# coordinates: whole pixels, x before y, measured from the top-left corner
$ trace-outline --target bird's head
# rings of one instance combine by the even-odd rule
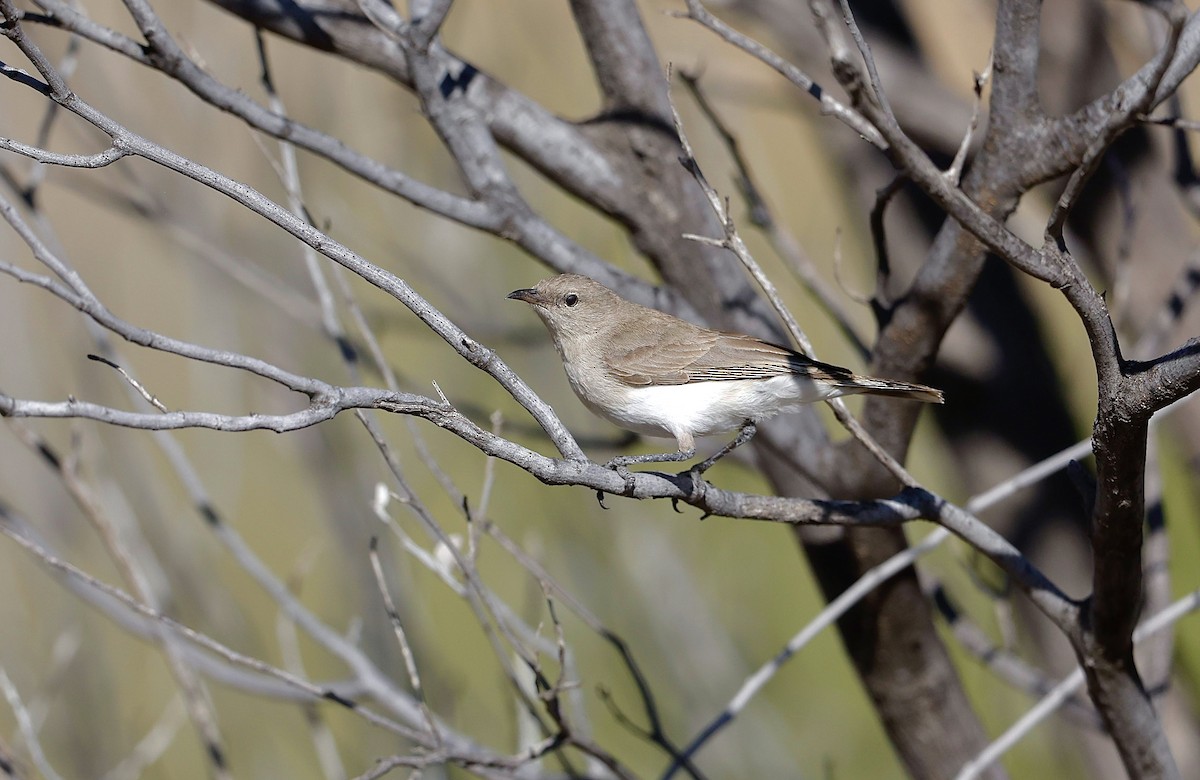
[[[624,302],[609,289],[587,277],[573,274],[563,274],[540,281],[534,288],[517,289],[506,297],[531,304],[546,325],[557,343],[565,337],[593,335],[603,330],[612,320],[618,307]]]

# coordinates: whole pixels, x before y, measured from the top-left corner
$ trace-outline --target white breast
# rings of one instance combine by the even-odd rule
[[[732,431],[740,427],[747,419],[757,421],[786,410],[841,394],[840,389],[818,384],[798,376],[783,376],[765,380],[707,381],[680,385],[667,385],[625,389],[623,402],[609,409],[592,408],[595,412],[624,428],[647,435],[677,439],[680,433],[702,436]]]

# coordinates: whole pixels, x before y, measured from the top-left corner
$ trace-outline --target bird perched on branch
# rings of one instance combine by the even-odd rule
[[[535,287],[513,291],[506,297],[530,304],[548,328],[572,389],[589,410],[622,428],[655,437],[676,439],[677,452],[617,457],[608,464],[624,476],[629,490],[633,479],[624,466],[635,463],[684,461],[695,456],[695,438],[742,429],[734,442],[691,470],[700,473],[755,434],[755,422],[802,405],[851,394],[871,394],[942,404],[943,392],[927,386],[858,375],[847,369],[813,360],[795,351],[746,335],[712,330],[625,300],[588,277],[566,273],[539,282]]]

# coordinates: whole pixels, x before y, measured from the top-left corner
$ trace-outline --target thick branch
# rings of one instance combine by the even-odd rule
[[[80,401],[55,403],[24,401],[0,394],[0,415],[19,417],[81,418],[146,430],[170,430],[197,427],[228,431],[267,430],[282,432],[312,425],[349,408],[372,408],[421,417],[457,435],[486,454],[510,462],[548,484],[582,486],[607,493],[638,498],[667,498],[684,501],[711,515],[771,521],[794,525],[824,525],[895,527],[920,518],[938,522],[990,558],[1026,590],[1033,602],[1065,631],[1077,620],[1077,607],[1005,539],[968,512],[923,489],[910,487],[892,499],[869,501],[835,501],[753,494],[719,489],[688,474],[668,475],[651,472],[635,473],[633,492],[628,492],[624,478],[615,471],[588,461],[552,459],[484,430],[454,408],[421,396],[369,388],[339,388],[322,407],[282,416],[253,415],[237,417],[199,412],[142,413],[126,412]]]
[[[998,44],[993,53],[994,63],[991,102],[991,121],[1007,128],[1000,135],[1022,132],[1022,127],[1042,116],[1042,111],[1037,92],[1037,73],[1040,51],[1040,20],[1042,3],[1038,0],[1001,0],[997,9],[995,40]]]
[[[631,120],[665,123],[670,121],[670,113],[666,104],[666,80],[659,60],[634,3],[629,0],[572,0],[571,7],[603,96],[605,113],[624,114]]]

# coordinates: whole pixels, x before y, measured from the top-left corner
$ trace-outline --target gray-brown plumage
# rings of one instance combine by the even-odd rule
[[[730,431],[797,406],[843,395],[865,393],[936,403],[944,401],[941,391],[927,386],[857,375],[844,368],[813,360],[789,349],[746,335],[712,330],[622,299],[606,287],[584,276],[565,274],[543,280],[534,287],[515,291],[507,296],[531,304],[549,330],[573,390],[589,409],[619,426],[649,435],[676,438],[680,451],[668,455],[625,458],[624,463],[687,459],[694,455],[694,437]]]
[[[859,376],[845,368],[811,359],[795,351],[746,335],[703,328],[655,310],[642,307],[645,312],[651,312],[658,317],[647,317],[646,330],[632,330],[611,334],[610,348],[605,360],[606,365],[615,377],[632,386],[685,384],[689,382],[769,379],[777,376],[794,375],[852,390],[937,403],[944,402],[941,391],[925,386]],[[660,326],[658,318],[669,318],[675,322]]]

